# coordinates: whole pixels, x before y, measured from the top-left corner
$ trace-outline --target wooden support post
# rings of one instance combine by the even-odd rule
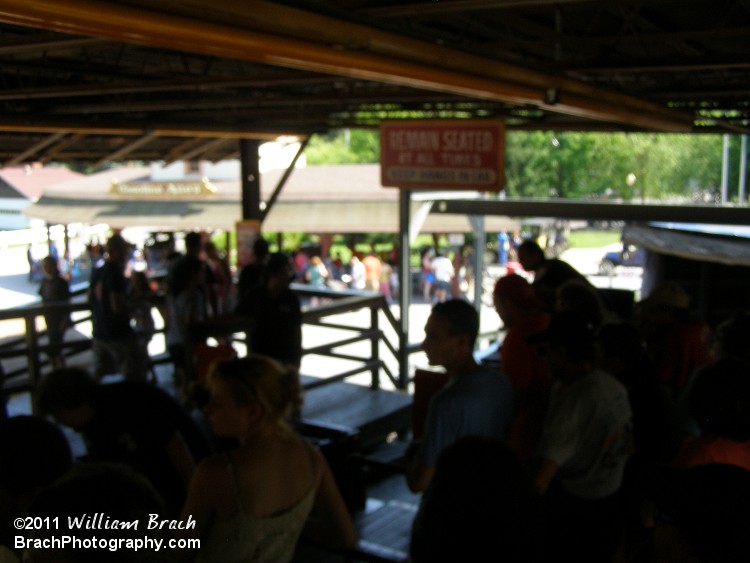
[[[25,336],[28,364],[28,370],[31,382],[32,413],[37,415],[36,392],[38,385],[41,380],[41,365],[38,341],[39,336],[36,329],[36,314],[30,313],[25,316]]]
[[[410,213],[411,191],[401,189],[399,203],[400,224],[399,241],[399,303],[400,307],[399,332],[399,375],[398,380],[400,389],[407,390],[409,383],[409,338],[408,334],[409,320],[409,310],[411,302],[411,295],[410,246],[409,233]]]
[[[375,362],[379,362],[379,309],[375,306],[370,306],[371,328],[373,332],[373,336],[370,338],[371,350],[371,360]],[[371,374],[371,383],[370,388],[374,390],[380,388],[379,373],[379,367],[373,367]]]
[[[260,180],[259,161],[259,149],[260,141],[243,139],[240,143],[241,179],[242,201],[242,218],[245,220],[255,220],[262,221]]]

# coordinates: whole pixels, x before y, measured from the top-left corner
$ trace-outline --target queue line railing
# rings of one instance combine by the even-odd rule
[[[319,289],[293,283],[293,289],[304,303],[313,298],[320,300],[320,305],[304,307],[303,324],[344,332],[345,337],[336,337],[329,341],[303,348],[303,356],[313,355],[347,361],[351,367],[307,383],[305,387],[310,388],[345,380],[369,371],[369,386],[373,389],[380,389],[383,378],[387,378],[395,388],[403,389],[408,382],[399,372],[399,359],[403,353],[409,354],[418,350],[419,346],[408,346],[402,351],[403,339],[399,339],[399,323],[383,296],[377,293],[348,290]],[[71,315],[73,325],[66,335],[62,352],[69,360],[91,349],[90,329],[78,330],[91,321],[91,311],[81,289],[71,302],[37,304],[0,310],[0,321],[23,321],[22,333],[8,336],[0,342],[0,361],[5,367],[5,378],[1,390],[3,394],[35,390],[46,368],[49,347],[44,338],[46,330],[40,328],[39,319],[52,310]],[[347,316],[365,309],[369,311],[363,324],[361,315]],[[233,341],[244,342],[244,334],[239,332],[232,335]],[[350,346],[363,342],[370,344],[365,347]],[[165,357],[151,359],[156,363],[165,361]],[[76,338],[69,338],[71,329],[76,331]],[[163,302],[163,297],[158,297],[155,306]]]
[[[401,356],[402,340],[399,336],[399,322],[389,307],[384,297],[379,293],[351,290],[340,290],[318,289],[299,284],[293,284],[293,289],[302,298],[315,298],[323,300],[321,304],[306,309],[303,314],[303,324],[342,331],[352,335],[345,338],[302,349],[304,355],[315,355],[354,362],[358,365],[352,369],[322,378],[315,383],[306,385],[308,388],[346,379],[357,374],[370,372],[370,388],[375,389],[381,388],[381,376],[387,377],[395,388],[404,389],[404,379],[399,372],[399,360]],[[345,314],[364,309],[369,309],[369,315],[364,326],[349,319]],[[358,342],[370,342],[366,352],[353,354],[338,349]],[[407,348],[406,353],[417,351],[418,346]]]

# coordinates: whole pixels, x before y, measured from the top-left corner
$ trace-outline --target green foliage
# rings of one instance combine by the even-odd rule
[[[541,132],[512,132],[507,135],[506,174],[508,195],[517,197],[618,198],[629,200],[640,198],[660,198],[676,194],[689,195],[693,192],[715,191],[720,181],[721,161],[721,137],[717,135],[694,135],[626,133],[559,133]]]
[[[348,129],[335,131],[325,135],[316,135],[312,137],[308,146],[305,151],[306,158],[308,165],[325,164],[375,163],[379,162],[379,137],[377,131],[367,130]]]
[[[275,237],[271,238],[267,234],[263,234],[268,241],[272,251],[279,251],[286,252],[290,254],[304,244],[315,244],[319,242],[319,236],[300,232],[288,232],[284,231],[282,240],[283,248],[279,249],[277,247]]]
[[[720,184],[722,152],[722,139],[721,135],[621,133],[588,133],[541,131],[526,132],[509,132],[506,141],[506,188],[508,195],[513,197],[589,199],[616,199],[631,200],[656,199],[677,195],[688,196],[717,193]],[[335,130],[326,135],[314,135],[306,151],[307,164],[375,163],[379,161],[379,140],[377,130]],[[733,135],[730,156],[730,192],[738,185],[739,137]]]
[[[210,239],[214,244],[219,252],[225,252],[227,247],[227,232],[220,230],[216,230],[211,233]],[[230,239],[230,248],[236,248],[236,232],[237,231],[233,230],[228,232]]]
[[[621,233],[619,229],[610,231],[592,230],[584,229],[586,230],[577,230],[571,231],[568,237],[568,242],[571,248],[597,248],[620,242],[621,238]]]

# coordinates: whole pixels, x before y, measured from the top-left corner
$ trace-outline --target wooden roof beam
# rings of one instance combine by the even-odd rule
[[[181,156],[181,160],[185,160],[188,161],[193,160],[197,157],[210,151],[221,147],[229,142],[229,139],[215,139],[210,141],[201,143],[201,145],[186,153]]]
[[[94,168],[101,166],[107,162],[118,160],[130,153],[147,144],[159,136],[152,132],[144,135],[114,152],[102,158],[94,164]]]
[[[325,79],[316,73],[305,76],[273,77],[236,80],[198,79],[190,81],[181,81],[178,85],[173,81],[155,81],[147,85],[124,83],[104,85],[81,85],[60,87],[7,89],[0,91],[0,101],[43,99],[65,97],[65,98],[98,96],[110,94],[136,94],[181,91],[203,91],[228,88],[256,88],[276,86],[295,86],[320,83]]]
[[[396,18],[422,15],[427,14],[442,14],[459,13],[469,11],[476,11],[506,9],[534,6],[541,6],[554,4],[558,5],[587,2],[590,0],[454,0],[450,2],[415,3],[392,6],[377,6],[360,10],[357,12],[375,16],[389,18]]]
[[[274,140],[280,135],[276,132],[239,130],[233,128],[211,127],[200,128],[178,127],[153,127],[147,131],[143,127],[133,126],[112,126],[89,125],[77,123],[44,122],[38,119],[33,124],[26,122],[15,121],[0,116],[0,131],[5,131],[19,133],[76,133],[86,135],[122,135],[126,136],[141,135],[151,132],[157,136],[213,138]]]
[[[170,164],[180,160],[188,160],[184,157],[199,145],[203,143],[203,139],[190,138],[185,140],[185,141],[174,147],[167,153],[165,160],[165,164],[169,165]]]
[[[577,74],[615,73],[628,74],[638,74],[670,72],[690,72],[712,70],[718,71],[735,70],[745,70],[750,69],[750,62],[745,60],[739,61],[709,62],[701,62],[693,60],[689,62],[682,59],[679,61],[665,62],[658,64],[621,66],[571,67],[566,69],[566,73]]]
[[[0,43],[0,56],[24,55],[35,53],[61,49],[72,49],[105,43],[102,39],[90,37],[74,37],[62,36],[56,33],[49,33],[30,36],[24,36],[17,41]]]
[[[233,148],[229,149],[228,147],[222,152],[217,152],[217,157],[216,162],[226,160],[235,160],[239,159],[240,153],[237,148]]]
[[[85,139],[86,135],[78,134],[72,134],[65,137],[47,149],[39,160],[44,163],[50,162],[56,160],[61,153],[81,140]]]
[[[55,143],[67,135],[69,131],[61,131],[50,135],[41,141],[33,145],[24,151],[18,154],[14,157],[3,164],[5,166],[12,166],[25,161],[47,147]]]
[[[284,93],[271,97],[260,98],[251,94],[237,95],[228,100],[223,98],[214,98],[185,101],[177,91],[173,97],[164,99],[149,101],[87,103],[82,101],[61,106],[55,106],[54,115],[76,115],[83,112],[97,115],[108,114],[122,114],[161,111],[159,112],[183,111],[187,104],[191,111],[198,112],[202,115],[216,109],[225,110],[229,104],[238,111],[235,116],[243,115],[243,112],[256,110],[261,113],[269,108],[339,106],[343,103],[341,97],[329,91],[321,94],[309,95],[302,97],[293,93]],[[483,101],[464,97],[433,94],[420,94],[410,90],[383,89],[373,92],[348,94],[343,101],[351,107],[361,104],[405,103],[427,104],[432,103],[463,103],[472,102],[480,105]],[[175,89],[179,91],[178,85]]]
[[[53,0],[0,0],[0,20],[27,26],[212,55],[330,74],[340,75],[517,104],[532,104],[554,112],[567,113],[570,107],[579,115],[593,119],[633,124],[650,129],[672,131],[689,131],[692,126],[692,117],[639,99],[605,90],[559,76],[553,76],[419,41],[260,1],[247,1],[240,6],[232,5],[245,19],[229,23],[217,23],[195,17],[173,15],[92,0],[69,0],[63,4]],[[564,105],[545,105],[548,90],[565,92],[569,103]],[[363,44],[377,46],[377,53],[342,49],[342,45]],[[321,34],[338,36],[344,43],[319,43]],[[284,26],[291,27],[299,39],[283,36]],[[596,111],[589,113],[587,108],[593,103],[598,106]],[[244,24],[262,26],[254,31]],[[202,8],[211,13],[206,3]],[[355,31],[359,36],[346,36]]]

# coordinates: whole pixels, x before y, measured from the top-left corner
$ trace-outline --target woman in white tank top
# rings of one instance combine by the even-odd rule
[[[350,517],[325,460],[318,450],[295,433],[286,422],[286,416],[301,405],[298,374],[295,369],[264,356],[252,355],[217,364],[209,378],[212,395],[206,412],[214,432],[221,437],[235,438],[240,442],[237,449],[205,460],[196,468],[180,522],[188,522],[191,516],[196,529],[182,531],[178,537],[200,537],[201,544],[198,552],[182,551],[183,560],[230,563],[251,562],[283,563],[292,559],[298,537],[302,535],[323,546],[338,549],[351,548],[356,542],[356,534]]]

